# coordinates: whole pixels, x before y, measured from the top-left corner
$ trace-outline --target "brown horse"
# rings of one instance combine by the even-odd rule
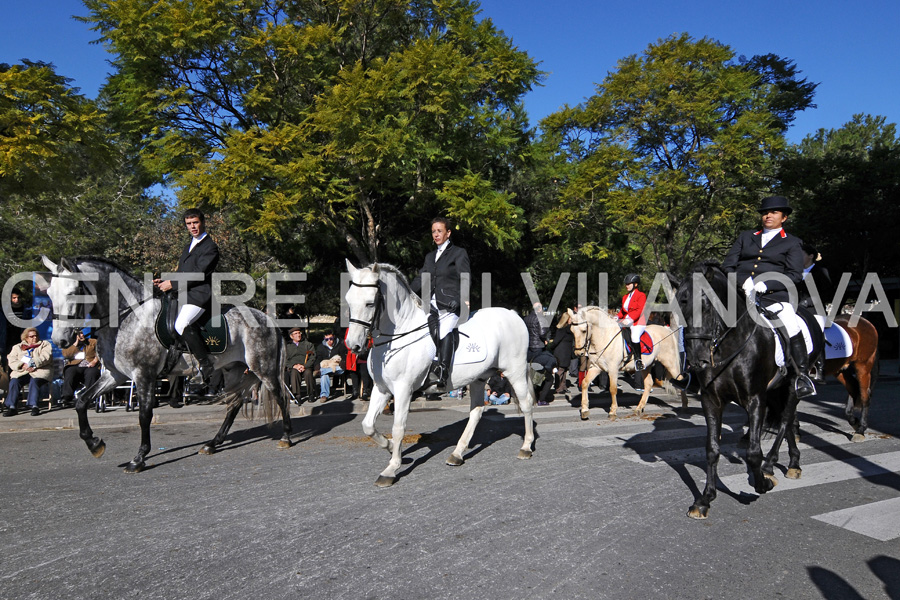
[[[848,357],[825,360],[825,375],[834,375],[849,393],[845,411],[849,423],[854,430],[852,441],[864,441],[872,388],[878,375],[878,332],[874,325],[861,316],[854,327],[849,326],[849,315],[841,315],[833,321],[847,332],[852,343],[852,354]]]

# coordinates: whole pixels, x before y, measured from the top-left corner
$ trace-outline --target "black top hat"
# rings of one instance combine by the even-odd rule
[[[786,216],[792,212],[789,202],[785,197],[779,196],[771,196],[763,199],[759,208],[758,213],[762,214],[772,210],[779,210]]]

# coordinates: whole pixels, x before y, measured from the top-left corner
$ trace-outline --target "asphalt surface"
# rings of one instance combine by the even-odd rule
[[[360,426],[363,403],[344,401],[293,408],[294,448],[276,450],[280,429],[239,417],[226,444],[212,457],[196,452],[217,431],[223,412],[220,405],[157,409],[147,471],[133,476],[122,471],[139,446],[137,415],[120,409],[102,414],[89,412],[92,425],[108,444],[105,456],[95,460],[78,437],[71,409],[0,419],[0,599],[115,598],[170,599],[287,598],[637,598],[900,598],[900,383],[896,361],[885,361],[875,392],[866,441],[851,444],[843,410],[845,393],[832,379],[815,400],[801,404],[803,478],[793,482],[779,475],[780,485],[762,498],[753,493],[737,442],[745,416],[739,408],[727,410],[718,497],[706,522],[686,518],[686,510],[704,484],[703,420],[696,398],[684,412],[675,398],[655,390],[643,417],[630,414],[638,398],[626,388],[620,398],[619,419],[607,420],[608,394],[592,392],[591,421],[579,421],[577,403],[559,396],[550,406],[536,408],[537,438],[532,460],[516,460],[523,430],[521,416],[508,406],[488,409],[461,468],[444,464],[465,425],[467,400],[418,401],[409,419],[399,482],[387,490],[372,485],[390,457],[365,437]],[[389,434],[391,417],[378,416],[377,429]]]

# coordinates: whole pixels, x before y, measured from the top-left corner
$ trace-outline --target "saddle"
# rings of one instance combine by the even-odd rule
[[[654,346],[653,341],[648,332],[646,331],[641,333],[640,341],[641,355],[647,355],[652,354]],[[623,334],[623,340],[625,344],[625,349],[626,355],[631,355],[631,341]]]
[[[155,331],[157,339],[166,349],[181,352],[187,351],[180,341],[176,342],[177,338],[174,327],[177,316],[177,303],[172,302],[169,293],[162,296],[162,305],[155,324]],[[218,326],[213,326],[212,317],[198,322],[202,336],[210,353],[215,354],[221,354],[227,350],[228,332],[227,321],[220,317]],[[223,316],[232,306],[223,310]]]
[[[761,315],[768,321],[780,344],[784,358],[784,364],[779,366],[779,372],[769,385],[767,389],[775,388],[788,373],[787,363],[794,364],[790,357],[790,338],[784,325],[775,325],[778,315],[760,304],[757,304]],[[826,340],[821,328],[814,314],[804,306],[798,306],[795,312],[805,326],[806,332],[812,345],[812,349],[809,353],[813,361],[818,354],[824,351]],[[804,333],[801,326],[801,335]]]

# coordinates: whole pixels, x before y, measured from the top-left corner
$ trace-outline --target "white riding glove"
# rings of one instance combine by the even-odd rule
[[[765,283],[763,282],[758,282],[753,285],[753,288],[757,294],[763,294],[767,291],[767,287]]]
[[[743,293],[748,296],[750,295],[754,287],[754,283],[752,278],[748,277],[744,282],[742,286]]]
[[[626,317],[620,320],[620,324],[625,327],[629,327],[633,324],[633,320],[629,317]]]

